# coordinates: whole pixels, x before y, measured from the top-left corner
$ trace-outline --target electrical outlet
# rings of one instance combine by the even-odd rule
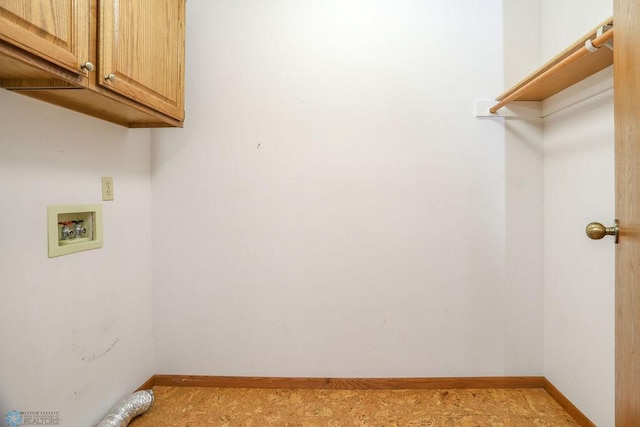
[[[111,177],[102,177],[102,200],[105,201],[113,201],[114,199],[114,195],[113,178]]]

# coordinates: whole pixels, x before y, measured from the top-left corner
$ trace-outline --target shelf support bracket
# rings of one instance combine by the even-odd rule
[[[599,28],[596,36],[597,38],[603,35],[604,33],[605,32],[610,30],[613,29],[613,25],[606,25]],[[605,42],[605,46],[608,48],[613,51],[614,49],[613,45],[614,41],[613,39],[609,39],[609,40]]]
[[[585,41],[585,48],[591,53],[595,52],[601,48],[599,47],[605,46],[613,51],[613,41],[611,38],[600,46],[596,46],[591,42],[593,41],[589,39]],[[611,30],[614,27],[611,25],[606,25],[598,28],[596,35],[596,39],[600,37],[607,31]]]
[[[521,119],[537,119],[542,118],[542,103],[539,101],[517,101],[510,103],[509,107],[503,109],[495,113],[491,113],[488,109],[496,102],[492,100],[479,99],[481,100],[475,100],[474,109],[474,114],[476,118],[498,118]]]

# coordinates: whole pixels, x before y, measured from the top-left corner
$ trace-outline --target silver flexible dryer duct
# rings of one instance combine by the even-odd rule
[[[95,427],[127,427],[133,418],[147,411],[154,401],[154,395],[152,390],[142,390],[132,394],[118,402],[100,422]]]

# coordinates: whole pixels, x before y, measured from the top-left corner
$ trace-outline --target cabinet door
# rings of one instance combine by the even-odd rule
[[[89,30],[90,20],[90,0],[42,0],[38,1],[22,0],[0,0],[0,39],[48,61],[78,74],[83,74],[81,67],[88,59],[90,36]]]
[[[100,2],[99,59],[99,82],[102,86],[180,120],[184,119],[184,34],[185,0],[105,0]]]

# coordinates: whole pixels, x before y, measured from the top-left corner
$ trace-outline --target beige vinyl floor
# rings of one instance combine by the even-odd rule
[[[478,389],[454,390],[327,390],[258,389],[154,386],[155,402],[148,412],[132,420],[131,427],[196,426],[319,426],[446,426],[459,427],[474,426],[509,427],[532,426],[550,426],[557,427],[577,425],[544,389]]]

